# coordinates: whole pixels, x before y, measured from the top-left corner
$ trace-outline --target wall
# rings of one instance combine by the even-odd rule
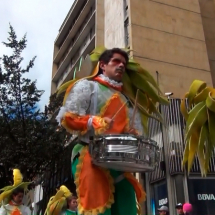
[[[117,47],[121,48],[125,47],[124,36],[124,7],[123,0],[104,0],[105,14],[105,18],[104,22],[105,30],[104,29],[105,35],[105,47],[110,48]]]
[[[104,0],[96,0],[96,14],[95,29],[95,33],[96,37],[95,46],[104,46]]]
[[[206,43],[208,56],[209,58],[210,68],[212,76],[213,85],[215,88],[215,0],[199,0],[199,2],[201,13],[203,26]]]
[[[198,0],[130,0],[131,28],[131,35],[132,39],[131,46],[133,53],[135,59],[140,62],[143,67],[151,72],[156,79],[156,71],[158,71],[158,78],[159,84],[163,92],[170,91],[174,93],[173,97],[179,98],[183,97],[184,93],[188,91],[190,85],[194,79],[200,79],[205,81],[209,84],[212,85],[210,70],[202,22]]]

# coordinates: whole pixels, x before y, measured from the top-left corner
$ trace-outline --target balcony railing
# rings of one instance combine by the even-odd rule
[[[60,64],[58,61],[63,58],[66,56],[66,52],[68,52],[68,48],[66,51],[65,48],[70,46],[71,47],[75,42],[79,36],[80,33],[85,26],[85,25],[88,21],[92,15],[95,11],[95,5],[91,6],[92,3],[88,0],[87,2],[86,0],[86,4],[84,4],[82,9],[75,21],[62,41],[62,43],[59,47],[59,49],[57,53],[55,54],[54,58],[54,62]],[[89,6],[90,10],[88,8]],[[70,45],[67,44],[70,43]],[[75,32],[75,36],[74,34]],[[63,55],[64,57],[62,57]]]
[[[84,56],[82,57],[86,57],[86,55],[90,53],[95,47],[95,35],[94,35],[89,44],[85,46],[85,47],[79,55],[77,59],[74,63],[70,70],[65,77],[65,79],[62,79],[61,84],[58,85],[58,87],[62,84],[72,79],[74,75],[74,71],[76,67],[78,67],[79,62],[81,57]]]
[[[66,38],[67,38],[70,31],[73,27],[80,16],[80,15],[84,9],[86,4],[87,4],[87,0],[82,0],[82,4],[81,8],[77,13],[77,14],[71,23],[68,31],[67,32],[59,45],[59,49],[60,49],[64,42]],[[61,27],[60,32],[62,29]],[[64,22],[63,24],[65,24]]]
[[[94,25],[95,17],[95,13],[94,11],[90,18],[86,24],[81,30],[80,34],[79,34],[77,39],[74,43],[73,45],[69,50],[69,51],[62,62],[59,66],[59,67],[52,80],[56,82],[62,74],[62,73],[66,68],[75,54],[76,53],[77,53],[79,48],[80,48],[81,43],[90,32],[91,29]]]
[[[78,65],[80,58],[80,57],[84,56],[84,57],[94,48],[95,44],[95,29],[92,35],[91,33],[89,36],[89,39],[87,39],[87,42],[82,44],[82,45],[79,49],[75,56],[73,57],[72,61],[67,68],[57,83],[57,88],[60,87],[61,84],[67,80],[70,80],[72,78],[70,73],[74,74],[74,70]],[[69,75],[70,79],[68,77]],[[89,52],[88,50],[89,48]],[[73,73],[72,71],[73,69]]]

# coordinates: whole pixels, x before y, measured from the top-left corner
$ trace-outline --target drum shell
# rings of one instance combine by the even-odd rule
[[[148,172],[153,171],[158,162],[159,151],[156,142],[152,140],[146,138],[142,136],[127,135],[123,134],[124,135],[108,135],[96,137],[90,141],[89,146],[90,153],[92,158],[92,162],[96,165],[108,169],[112,169],[124,172]]]

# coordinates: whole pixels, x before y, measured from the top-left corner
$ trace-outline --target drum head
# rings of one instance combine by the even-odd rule
[[[157,163],[156,158],[157,149],[156,148],[156,142],[145,138],[141,136],[136,136],[127,134],[123,134],[119,135],[113,134],[115,135],[107,135],[96,137],[93,142],[89,143],[89,148],[92,159],[94,165],[102,167],[106,169],[113,169],[118,171],[127,172],[149,172],[153,171]]]

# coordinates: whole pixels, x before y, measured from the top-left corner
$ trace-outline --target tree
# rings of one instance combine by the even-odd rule
[[[12,168],[20,168],[24,175],[26,177],[30,180],[39,172],[43,171],[46,165],[50,163],[53,159],[57,159],[59,156],[63,156],[65,141],[69,140],[70,136],[66,133],[64,129],[58,128],[57,122],[54,120],[50,120],[49,113],[53,114],[62,102],[62,97],[56,99],[56,95],[51,96],[51,101],[48,107],[45,108],[45,112],[40,111],[37,105],[44,91],[37,89],[36,82],[25,77],[25,74],[29,72],[34,65],[36,57],[33,57],[24,69],[21,65],[23,62],[22,52],[26,48],[27,42],[26,35],[19,40],[11,24],[10,27],[8,41],[2,43],[7,47],[12,50],[11,56],[5,55],[0,59],[0,138],[0,164],[4,167],[5,175],[8,176],[8,170]],[[3,180],[8,183],[7,179]]]

